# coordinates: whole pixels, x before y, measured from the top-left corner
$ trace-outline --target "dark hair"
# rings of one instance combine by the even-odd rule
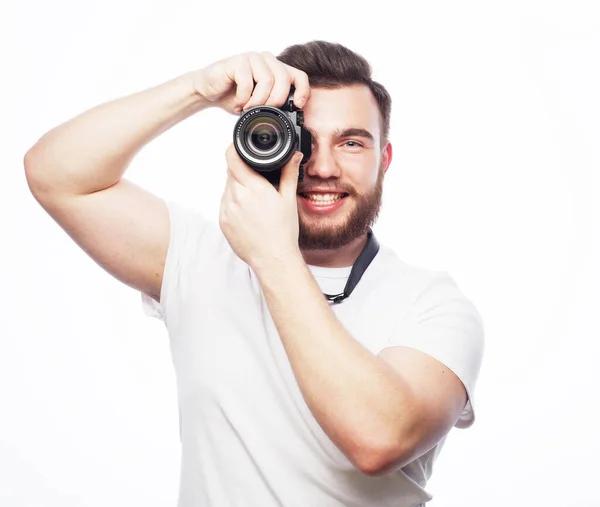
[[[321,40],[316,40],[305,43],[293,45],[286,48],[276,57],[282,62],[305,72],[308,76],[311,87],[334,88],[356,84],[364,84],[369,88],[378,104],[382,120],[382,133],[381,140],[382,146],[387,142],[390,128],[391,104],[391,97],[385,88],[379,83],[372,80],[372,68],[365,58],[342,45]]]

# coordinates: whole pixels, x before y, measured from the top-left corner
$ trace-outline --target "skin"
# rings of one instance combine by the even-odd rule
[[[306,124],[316,135],[317,149],[307,168],[307,178],[298,189],[299,156],[283,167],[279,188],[275,188],[241,160],[232,144],[227,151],[228,177],[221,205],[219,224],[234,252],[251,267],[258,277],[272,318],[307,406],[328,436],[358,469],[369,475],[379,475],[407,464],[433,447],[454,425],[466,402],[466,392],[459,378],[431,356],[407,347],[388,347],[375,356],[351,336],[327,303],[306,264],[336,267],[351,265],[359,254],[365,241],[364,228],[376,216],[380,201],[378,176],[388,168],[391,160],[391,145],[387,143],[381,154],[376,145],[359,148],[346,146],[347,139],[330,137],[334,129],[360,126],[371,130],[377,143],[379,139],[377,110],[362,87],[349,87],[336,90],[312,90],[305,109]],[[330,215],[311,215],[299,205],[298,192],[317,184],[351,193],[348,204]],[[304,242],[320,248],[300,249],[300,227]],[[334,248],[328,243],[335,236],[342,246]],[[366,203],[371,211],[360,209],[360,202]]]
[[[309,100],[304,108],[305,128],[310,131],[313,139],[313,149],[311,157],[304,167],[305,175],[298,188],[298,192],[307,192],[314,188],[325,188],[335,192],[345,192],[349,194],[341,208],[329,214],[317,214],[309,211],[298,196],[299,218],[299,245],[306,263],[317,266],[336,267],[351,266],[365,245],[368,228],[373,226],[380,212],[384,176],[392,160],[392,144],[387,142],[381,149],[381,119],[376,101],[367,86],[360,85],[334,89],[312,88]],[[335,131],[348,128],[360,128],[372,133],[373,140],[363,135],[339,136]]]

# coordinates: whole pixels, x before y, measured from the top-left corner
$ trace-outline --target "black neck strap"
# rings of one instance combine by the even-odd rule
[[[367,242],[359,256],[353,265],[343,292],[336,295],[332,295],[324,294],[325,298],[336,304],[349,297],[352,292],[364,273],[375,257],[379,250],[380,246],[371,229],[368,230],[367,237]]]

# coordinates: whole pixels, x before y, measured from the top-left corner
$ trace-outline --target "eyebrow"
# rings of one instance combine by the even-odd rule
[[[358,137],[362,137],[374,142],[375,140],[373,134],[367,130],[363,128],[348,128],[344,129],[337,129],[331,133],[331,139],[337,138],[357,136]],[[313,138],[317,137],[312,129],[308,128],[306,126],[302,127],[309,132]]]

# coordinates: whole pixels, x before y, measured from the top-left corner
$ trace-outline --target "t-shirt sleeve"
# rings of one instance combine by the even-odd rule
[[[146,315],[166,322],[167,307],[171,296],[176,291],[177,287],[182,256],[189,236],[192,232],[204,219],[200,213],[184,205],[168,200],[166,204],[169,212],[170,226],[170,238],[164,268],[159,302],[142,292],[142,308]]]
[[[465,387],[468,399],[462,413],[455,424],[456,428],[467,428],[473,424],[475,417],[474,392],[482,361],[484,346],[484,327],[480,314],[470,300],[466,298],[448,272],[436,272],[424,290],[419,293],[399,323],[386,347],[393,346],[407,346],[421,351],[435,358],[455,373]]]

